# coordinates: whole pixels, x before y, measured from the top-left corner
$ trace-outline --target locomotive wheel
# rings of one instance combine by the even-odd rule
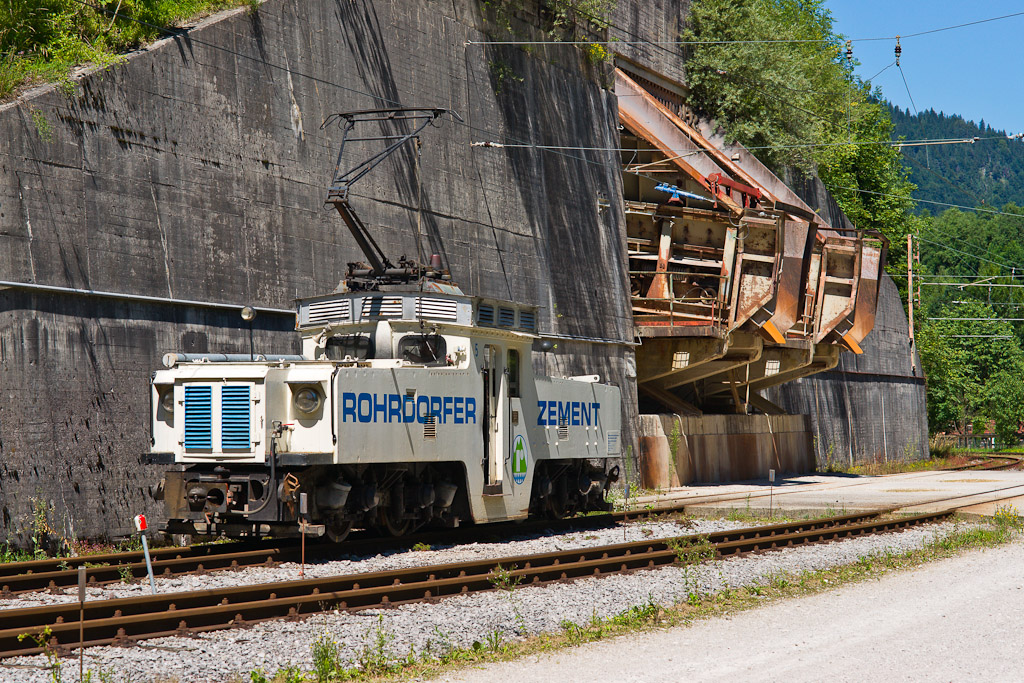
[[[577,513],[577,508],[576,501],[569,502],[560,497],[550,496],[547,502],[547,515],[553,519],[562,519],[573,516]]]
[[[407,533],[411,525],[411,520],[408,519],[398,520],[393,519],[390,512],[382,505],[378,515],[380,526],[387,534],[393,537],[401,537]]]
[[[352,529],[353,524],[352,521],[344,521],[326,525],[326,535],[332,542],[339,543],[345,540],[348,536]]]

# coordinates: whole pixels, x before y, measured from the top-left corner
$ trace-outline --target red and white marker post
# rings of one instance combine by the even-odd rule
[[[146,533],[147,523],[145,516],[141,514],[134,517],[134,522],[136,530],[140,533],[143,549],[147,567],[148,576],[151,587],[152,593],[156,594],[154,575],[150,557]]]

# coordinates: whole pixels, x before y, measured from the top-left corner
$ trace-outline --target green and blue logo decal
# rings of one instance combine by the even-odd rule
[[[513,478],[516,484],[522,484],[525,480],[528,467],[528,454],[526,445],[523,436],[520,435],[515,438],[512,457],[512,466]]]

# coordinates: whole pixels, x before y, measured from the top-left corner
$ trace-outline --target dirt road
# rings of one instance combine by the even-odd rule
[[[586,683],[710,681],[929,681],[1024,681],[1024,657],[1020,645],[1024,632],[1024,541],[991,550],[980,551],[815,596],[791,600],[692,626],[603,641],[552,654],[468,670],[441,678],[449,682],[481,683],[549,681]]]

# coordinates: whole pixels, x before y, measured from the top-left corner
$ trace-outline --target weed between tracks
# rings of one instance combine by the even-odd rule
[[[505,633],[496,629],[468,647],[453,646],[450,636],[439,628],[421,651],[412,650],[404,657],[396,657],[389,651],[395,636],[387,628],[382,616],[368,632],[353,665],[342,663],[337,644],[326,631],[312,643],[314,670],[307,673],[291,665],[271,676],[260,670],[236,679],[236,683],[296,683],[300,681],[399,680],[426,678],[470,665],[510,660],[656,628],[688,625],[698,620],[755,608],[775,600],[808,595],[953,556],[970,549],[994,547],[1010,541],[1024,531],[1024,522],[1015,507],[1000,508],[988,524],[964,525],[918,549],[902,553],[884,552],[864,556],[854,563],[821,570],[770,574],[757,584],[705,593],[700,592],[690,570],[713,556],[712,546],[705,540],[681,544],[675,549],[684,567],[684,579],[690,587],[686,600],[667,608],[657,604],[651,596],[646,604],[633,606],[616,615],[603,618],[595,614],[584,623],[562,620],[559,631],[509,641]],[[519,589],[510,569],[495,570],[491,583],[513,599]]]

